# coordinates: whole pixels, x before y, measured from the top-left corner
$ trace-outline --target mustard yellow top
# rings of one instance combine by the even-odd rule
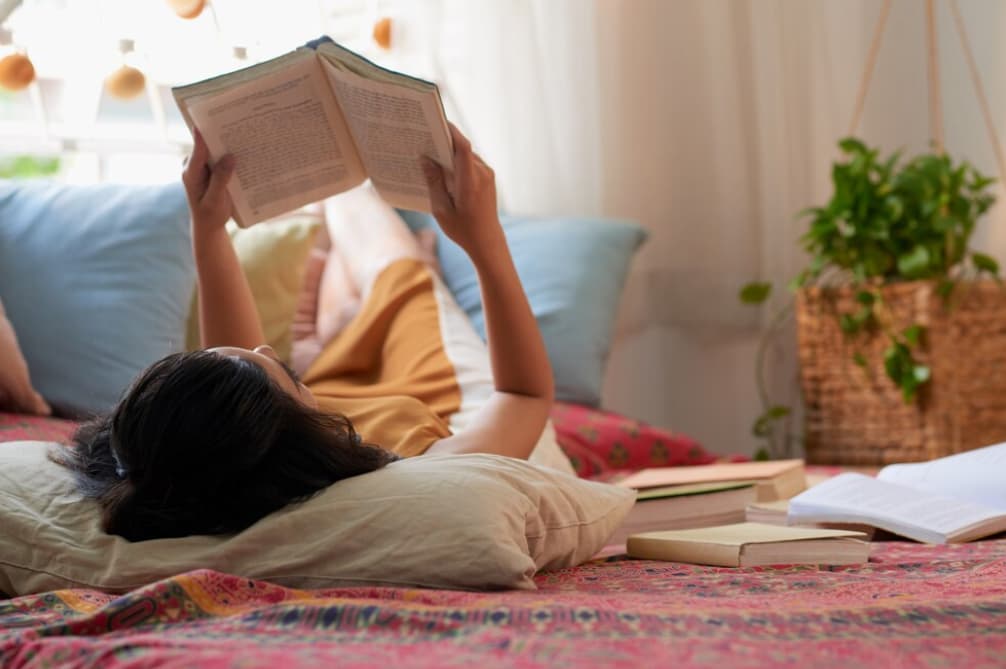
[[[347,415],[364,441],[388,449],[403,457],[421,455],[436,441],[451,435],[446,419],[460,408],[461,394],[452,364],[445,351],[440,329],[440,318],[431,269],[419,260],[403,259],[392,263],[379,274],[360,312],[335,339],[328,343],[302,379],[318,400],[320,410]]]

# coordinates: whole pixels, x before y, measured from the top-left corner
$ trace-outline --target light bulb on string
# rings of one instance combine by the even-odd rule
[[[123,64],[106,77],[104,84],[107,92],[118,99],[127,100],[134,98],[142,94],[146,87],[146,78],[142,71],[131,64],[134,42],[129,39],[122,39],[118,46],[123,58]]]
[[[382,48],[387,50],[391,48],[392,38],[392,19],[389,17],[382,17],[374,25],[372,32],[372,36],[375,42]]]
[[[21,50],[14,46],[11,32],[5,28],[0,28],[0,87],[12,92],[20,91],[28,87],[36,78],[35,68],[28,56]]]
[[[198,17],[204,9],[206,4],[206,0],[167,0],[167,3],[175,14],[181,18],[190,20]]]

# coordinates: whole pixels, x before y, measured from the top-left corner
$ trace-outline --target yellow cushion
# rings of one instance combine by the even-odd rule
[[[303,282],[305,265],[322,222],[316,217],[308,215],[296,215],[242,229],[231,222],[227,225],[243,270],[248,280],[261,319],[267,342],[285,360],[289,361],[292,344],[292,327]],[[198,299],[194,297],[188,322],[186,348],[191,351],[200,347],[198,312]]]

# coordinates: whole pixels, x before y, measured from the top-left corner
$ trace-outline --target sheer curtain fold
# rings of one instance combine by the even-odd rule
[[[775,281],[778,305],[786,300],[784,285],[806,262],[797,242],[806,225],[795,213],[828,199],[836,141],[846,133],[880,0],[515,0],[507,3],[484,0],[457,5],[467,28],[464,65],[452,69],[448,78],[482,151],[496,166],[505,207],[526,213],[603,215],[636,219],[650,230],[651,239],[637,258],[625,293],[605,391],[605,405],[657,424],[689,432],[718,452],[752,452],[749,422],[759,411],[753,378],[754,352],[768,312],[738,304],[737,289],[751,278]],[[859,134],[886,150],[921,151],[928,145],[923,4],[910,0],[895,0]],[[973,95],[948,11],[941,6],[939,17],[948,150],[994,174],[994,162]],[[962,5],[993,110],[1006,117],[1005,53],[999,35],[1006,19],[1006,6],[992,0],[976,0]],[[778,339],[773,358],[773,385],[781,402],[795,402],[795,344],[791,331]],[[994,253],[1006,246],[999,207],[985,224],[978,245]]]
[[[441,45],[453,65],[445,67],[444,77],[469,127],[475,146],[496,169],[503,208],[519,213],[599,215],[601,211],[601,174],[598,79],[593,3],[576,0],[516,0],[509,2],[446,0],[443,13],[446,20],[457,26],[455,43]]]

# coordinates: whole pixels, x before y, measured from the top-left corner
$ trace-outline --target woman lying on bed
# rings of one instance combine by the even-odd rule
[[[431,453],[494,453],[526,459],[544,429],[552,399],[552,375],[543,342],[514,268],[496,212],[494,174],[453,126],[454,172],[447,172],[431,161],[424,164],[435,215],[443,231],[466,251],[477,269],[482,292],[495,392],[463,433],[451,434],[445,419],[459,408],[460,397],[453,369],[444,354],[431,268],[409,257],[386,264],[368,287],[363,307],[299,380],[266,344],[256,307],[225,227],[232,210],[225,186],[235,171],[230,156],[209,167],[207,146],[199,135],[183,176],[192,216],[193,245],[197,269],[203,351],[170,355],[140,374],[111,413],[83,425],[75,436],[76,448],[64,450],[57,458],[77,472],[82,492],[101,502],[106,530],[131,540],[236,532],[292,502],[302,500],[341,479],[372,471],[398,458]]]

